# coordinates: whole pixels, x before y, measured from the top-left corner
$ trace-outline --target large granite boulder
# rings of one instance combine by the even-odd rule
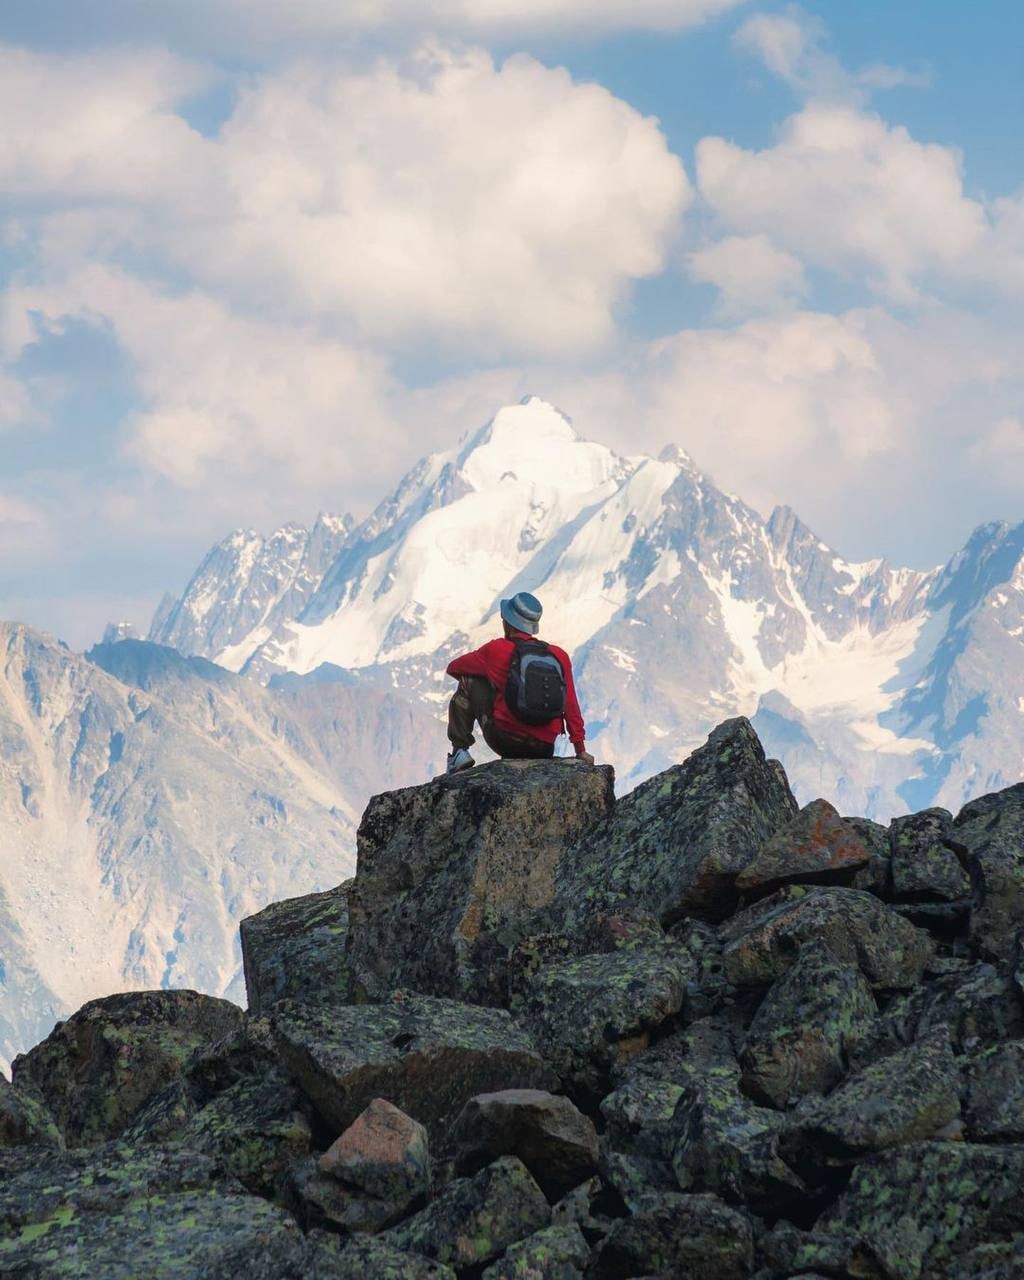
[[[852,1163],[873,1152],[939,1136],[961,1138],[959,1070],[953,1056],[947,1028],[938,1028],[919,1042],[864,1067],[824,1097],[808,1097],[790,1114],[778,1147],[788,1164],[813,1182],[817,1171]]]
[[[151,1098],[181,1072],[195,1052],[240,1028],[243,1012],[230,1002],[190,991],[150,991],[115,995],[90,1002],[66,1021],[58,1023],[46,1040],[13,1062],[13,1081],[43,1099],[69,1144],[75,1146],[104,1141],[119,1136]]]
[[[736,888],[745,897],[762,897],[789,883],[817,883],[851,885],[858,871],[867,866],[872,856],[870,847],[855,828],[843,819],[827,800],[817,799],[808,804],[770,838],[737,877]]]
[[[202,1280],[243,1274],[250,1280],[301,1280],[334,1277],[333,1251],[303,1236],[290,1215],[223,1179],[216,1162],[186,1149],[133,1148],[117,1143],[65,1153],[35,1147],[0,1152],[0,1275],[77,1280],[137,1280],[141,1276],[179,1280]]]
[[[55,1121],[45,1105],[30,1093],[11,1084],[4,1075],[0,1074],[0,1147],[27,1145],[62,1146],[63,1140]]]
[[[430,1257],[461,1270],[479,1266],[498,1257],[510,1246],[550,1224],[551,1210],[543,1194],[521,1161],[512,1156],[504,1156],[469,1179],[459,1179],[449,1184],[432,1203],[397,1227],[385,1233],[384,1239],[394,1247]]]
[[[784,1118],[774,1109],[760,1107],[740,1092],[738,1074],[728,1067],[718,1067],[687,1085],[671,1120],[674,1134],[673,1165],[678,1185],[684,1191],[711,1191],[732,1203],[751,1206],[758,1211],[772,1213],[805,1195],[806,1185],[780,1154],[779,1141],[785,1126]]]
[[[420,1255],[397,1249],[378,1236],[357,1235],[353,1237],[340,1253],[336,1264],[337,1280],[456,1280],[456,1273],[451,1267]]]
[[[509,1087],[553,1087],[558,1080],[541,1059],[529,1034],[503,1010],[467,1005],[432,997],[397,993],[387,1004],[360,1006],[284,1002],[277,1006],[271,1025],[282,1060],[325,1122],[337,1132],[347,1129],[375,1096],[388,1099],[427,1128],[432,1145],[442,1146],[458,1113],[472,1095]]]
[[[717,922],[729,915],[737,900],[736,878],[758,851],[798,810],[780,764],[767,760],[757,736],[746,718],[738,718],[721,724],[688,760],[649,780],[618,802],[611,814],[587,832],[561,860],[556,873],[558,917],[574,927],[591,915],[631,905],[655,914],[666,926],[687,914]]]
[[[249,1013],[255,1016],[266,1014],[279,1000],[309,998],[315,993],[317,998],[345,1001],[353,995],[347,959],[348,898],[352,883],[351,879],[335,889],[274,903],[255,915],[240,921],[240,937]]]
[[[837,959],[858,965],[873,988],[895,990],[912,988],[918,983],[934,948],[928,934],[909,923],[868,892],[843,888],[809,888],[791,885],[741,911],[721,928],[723,966],[728,979],[738,987],[767,986],[791,968],[805,942],[823,941]]]
[[[754,1252],[752,1223],[744,1213],[728,1206],[713,1195],[685,1195],[669,1193],[650,1196],[647,1205],[615,1226],[598,1250],[591,1274],[597,1280],[624,1280],[628,1277],[662,1276],[669,1277],[700,1277],[704,1280],[741,1280],[752,1272]]]
[[[491,1003],[504,1003],[501,966],[494,961],[528,931],[535,913],[552,903],[556,870],[567,846],[612,809],[614,798],[612,768],[573,761],[499,761],[423,785],[382,794],[370,801],[359,828],[357,873],[350,896],[349,960],[362,991],[377,999],[397,987],[408,987],[424,993]]]
[[[939,975],[894,1000],[876,1021],[869,1035],[854,1053],[855,1060],[864,1061],[921,1039],[934,1028],[947,1027],[956,1053],[971,1052],[982,1046],[1024,1036],[1024,1004],[1016,984],[1009,974],[988,963],[978,963],[961,970]]]
[[[892,890],[894,898],[899,901],[916,901],[953,902],[966,898],[971,892],[970,880],[961,862],[962,855],[953,836],[953,817],[946,809],[933,808],[894,819],[890,827]]]
[[[568,1098],[533,1089],[510,1089],[477,1096],[468,1101],[456,1121],[452,1136],[456,1171],[461,1174],[472,1174],[501,1155],[514,1155],[521,1159],[547,1196],[554,1202],[596,1172],[598,1159],[598,1137],[592,1121],[581,1113]]]
[[[852,1275],[879,1275],[889,1280],[915,1280],[922,1275],[943,1277],[949,1274],[953,1261],[983,1241],[1005,1239],[1024,1230],[1024,1200],[1019,1193],[1024,1174],[1024,1147],[948,1142],[922,1142],[895,1148],[858,1163],[847,1187],[816,1224],[816,1234],[834,1238],[830,1246],[814,1241],[797,1253],[795,1270],[809,1271],[826,1251],[835,1260],[838,1252]]]
[[[970,920],[970,938],[975,946],[989,955],[1002,956],[1011,954],[1015,936],[1024,920],[1024,782],[1003,791],[982,797],[966,805],[954,822],[953,839],[966,850],[975,901]]]
[[[652,1032],[684,1010],[688,984],[697,969],[688,949],[668,939],[657,944],[577,957],[545,966],[524,981],[512,1005],[516,1018],[531,1031],[541,1053],[559,1074],[566,1087],[599,1097],[607,1090],[610,1074],[615,1067],[648,1045]]]
[[[877,1016],[877,1003],[858,965],[837,960],[824,942],[812,941],[802,945],[794,965],[773,984],[755,1014],[741,1050],[742,1089],[757,1101],[779,1108],[786,1108],[807,1094],[827,1092],[844,1076],[849,1059],[869,1037]]]

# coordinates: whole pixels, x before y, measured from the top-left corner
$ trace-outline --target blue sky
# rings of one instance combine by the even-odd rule
[[[1024,518],[1024,16],[1009,2],[759,4],[725,0],[438,0],[297,0],[287,7],[258,0],[100,1],[47,0],[0,14],[0,434],[0,612],[88,645],[107,618],[126,614],[142,627],[164,589],[179,590],[205,548],[231,528],[312,519],[318,509],[365,511],[421,453],[443,446],[528,390],[554,399],[585,434],[631,452],[682,443],[720,484],[764,510],[786,501],[845,555],[923,565],[947,559],[980,521]]]

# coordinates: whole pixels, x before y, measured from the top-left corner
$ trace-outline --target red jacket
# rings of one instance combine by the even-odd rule
[[[447,674],[456,678],[464,676],[482,676],[487,678],[496,692],[492,718],[497,727],[517,737],[528,737],[552,744],[563,730],[563,719],[559,717],[543,725],[527,725],[512,714],[505,701],[504,691],[515,648],[511,640],[503,637],[488,642],[478,649],[453,660],[447,667]],[[571,662],[565,651],[550,643],[548,647],[561,665],[566,682],[566,702],[564,726],[574,747],[581,750],[585,742],[585,729],[574,685]],[[535,638],[524,633],[515,632],[515,636],[528,640]]]

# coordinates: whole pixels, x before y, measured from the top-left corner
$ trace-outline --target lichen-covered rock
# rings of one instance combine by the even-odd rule
[[[652,1195],[647,1206],[617,1224],[598,1249],[591,1274],[598,1280],[623,1280],[631,1276],[700,1277],[704,1280],[740,1280],[750,1274],[753,1264],[753,1229],[749,1218],[712,1195],[684,1195],[673,1193]]]
[[[785,1109],[807,1094],[828,1092],[843,1076],[850,1056],[865,1042],[877,1015],[877,1006],[870,988],[857,965],[838,961],[824,943],[813,941],[802,946],[793,967],[775,981],[759,1008],[748,1031],[740,1056],[743,1090],[760,1103]]]
[[[767,840],[798,810],[780,764],[766,760],[759,740],[746,718],[738,718],[721,724],[688,760],[654,777],[620,800],[607,818],[592,829],[560,860],[556,875],[558,916],[574,927],[594,913],[617,910],[626,904],[654,913],[666,926],[688,914],[717,922],[727,916],[736,902],[735,878]]]
[[[240,938],[249,1011],[255,1016],[266,1014],[279,1000],[311,998],[346,1001],[353,995],[346,952],[348,929],[348,897],[353,881],[349,880],[334,889],[272,904],[240,923]]]
[[[767,841],[737,877],[736,888],[742,895],[762,897],[789,883],[821,883],[850,885],[857,871],[870,863],[871,850],[854,827],[845,821],[827,800],[818,799],[809,803]]]
[[[891,892],[891,851],[888,828],[867,818],[845,815],[843,821],[853,828],[870,850],[870,861],[855,873],[851,887],[870,892],[887,900]]]
[[[316,1157],[297,1162],[286,1173],[281,1186],[281,1198],[307,1231],[318,1229],[344,1233],[377,1233],[396,1224],[420,1206],[425,1196],[389,1198],[367,1193],[321,1171]]]
[[[0,1148],[13,1146],[28,1145],[63,1146],[63,1140],[55,1121],[45,1105],[30,1093],[12,1084],[0,1073]]]
[[[387,1098],[427,1128],[431,1143],[439,1147],[465,1102],[476,1094],[507,1087],[552,1088],[557,1082],[553,1072],[543,1063],[528,1033],[503,1010],[464,1005],[450,1000],[398,993],[387,1003],[373,1006],[319,1005],[285,1002],[277,1006],[271,1026],[282,1060],[326,1123],[338,1131],[346,1129],[375,1096]]]
[[[385,1099],[375,1098],[319,1159],[319,1170],[364,1193],[386,1199],[408,1203],[427,1194],[430,1184],[430,1162],[426,1129]]]
[[[94,1143],[117,1137],[156,1093],[181,1072],[194,1052],[240,1028],[243,1012],[230,1002],[190,991],[151,991],[116,995],[89,1002],[68,1020],[58,1023],[47,1039],[13,1063],[14,1082],[43,1098],[70,1146]]]
[[[509,1246],[549,1225],[551,1212],[546,1198],[521,1161],[515,1157],[505,1155],[470,1178],[457,1180],[448,1185],[432,1203],[411,1218],[386,1233],[385,1240],[395,1247],[442,1261],[460,1269],[479,1266],[500,1256]]]
[[[735,1018],[722,1015],[707,1015],[684,1028],[659,1040],[655,1044],[623,1063],[613,1074],[617,1084],[622,1085],[634,1082],[670,1082],[683,1087],[712,1073],[735,1078],[739,1076],[737,1045],[743,1034],[743,1026],[735,1023]]]
[[[543,1056],[556,1069],[566,1086],[601,1096],[607,1089],[608,1076],[615,1066],[646,1047],[652,1031],[681,1013],[696,965],[686,948],[667,940],[659,945],[572,958],[542,968],[525,981],[512,1006],[516,1016],[532,1033]]]
[[[1016,1040],[997,1045],[992,1045],[975,1053],[967,1062],[965,1074],[965,1116],[967,1136],[974,1141],[1024,1142],[1024,1040]]]
[[[69,1152],[24,1147],[0,1152],[0,1275],[79,1280],[139,1280],[197,1280],[242,1274],[253,1280],[289,1280],[334,1275],[328,1255],[302,1236],[291,1216],[244,1192],[233,1180],[224,1180],[219,1163],[188,1149],[132,1148],[120,1142]]]
[[[379,1237],[369,1236],[357,1236],[341,1250],[337,1263],[336,1280],[455,1280],[456,1272],[445,1264],[395,1248]]]
[[[958,815],[954,824],[954,839],[967,850],[969,872],[976,902],[970,919],[970,937],[975,946],[989,955],[1002,956],[1010,954],[1016,933],[1024,916],[1024,782],[971,802]]]
[[[969,895],[971,889],[970,880],[954,848],[952,815],[945,809],[934,808],[894,819],[890,827],[892,883],[893,897],[899,901],[953,902]]]
[[[493,961],[529,931],[535,914],[552,902],[555,872],[567,846],[609,811],[614,803],[613,770],[572,761],[499,761],[423,785],[386,793],[372,799],[359,827],[357,873],[350,899],[349,958],[361,987],[376,999],[399,986],[447,997],[504,1003],[500,966]]]
[[[779,1140],[784,1128],[784,1118],[774,1110],[760,1107],[740,1092],[737,1073],[727,1067],[710,1070],[703,1078],[688,1085],[672,1119],[676,1137],[672,1162],[678,1184],[684,1191],[710,1191],[733,1203],[749,1205],[758,1211],[772,1212],[806,1193],[804,1182],[779,1154]]]
[[[861,1267],[851,1275],[881,1274],[888,1280],[915,1280],[922,1275],[947,1277],[953,1260],[987,1239],[1002,1239],[1024,1230],[1024,1201],[1019,1192],[1024,1173],[1024,1148],[951,1142],[923,1142],[901,1147],[870,1157],[856,1166],[847,1188],[817,1222],[816,1233],[833,1236],[846,1254],[846,1262]],[[797,1253],[797,1271],[814,1261]],[[876,1272],[866,1269],[874,1263]]]
[[[670,1081],[640,1076],[629,1081],[606,1096],[599,1106],[605,1122],[607,1138],[615,1151],[638,1155],[668,1164],[672,1158],[676,1137],[674,1122],[676,1108],[685,1091],[684,1086]]]
[[[911,1044],[936,1027],[948,1027],[955,1052],[969,1052],[981,1046],[1024,1036],[1024,1007],[1015,984],[1009,976],[987,963],[979,963],[961,971],[940,975],[894,1001],[876,1022],[870,1036],[855,1056],[858,1061],[864,1061],[901,1045]]]
[[[576,1225],[560,1225],[546,1228],[512,1245],[501,1259],[485,1269],[481,1280],[578,1280],[589,1262],[590,1252],[582,1233]]]
[[[918,982],[935,945],[925,932],[914,927],[868,892],[843,888],[809,888],[791,885],[741,911],[721,928],[725,976],[738,987],[768,986],[792,966],[803,944],[813,940],[824,942],[837,960],[858,965],[874,989],[908,989]]]
[[[831,1166],[847,1164],[874,1152],[939,1135],[961,1137],[959,1079],[947,1028],[941,1027],[918,1042],[860,1070],[825,1097],[806,1098],[789,1117],[778,1148],[788,1163],[812,1180],[816,1171]]]
[[[225,1168],[253,1193],[269,1197],[276,1194],[281,1177],[291,1165],[310,1153],[312,1133],[303,1098],[278,1072],[263,1076],[247,1077],[233,1084],[196,1112],[181,1132],[180,1141],[187,1147],[219,1157]]]
[[[501,1155],[514,1155],[521,1159],[550,1200],[556,1200],[596,1172],[598,1156],[598,1138],[592,1121],[581,1113],[568,1098],[533,1089],[511,1089],[476,1096],[468,1101],[456,1121],[452,1136],[456,1173],[471,1174]]]
[[[1024,1275],[1024,1237],[1013,1240],[996,1242],[980,1245],[972,1249],[954,1263],[947,1273],[947,1280],[1020,1280]]]

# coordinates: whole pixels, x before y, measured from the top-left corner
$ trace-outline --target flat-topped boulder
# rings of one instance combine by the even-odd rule
[[[556,915],[570,925],[596,913],[614,911],[629,905],[655,914],[666,926],[688,914],[716,922],[728,916],[737,904],[736,879],[770,838],[798,812],[781,764],[767,759],[751,724],[743,717],[723,722],[686,761],[654,777],[619,801],[610,815],[593,827],[557,865]]]
[[[266,1012],[277,1002],[315,992],[325,999],[347,1000],[352,993],[346,954],[348,931],[348,898],[352,880],[333,889],[271,904],[255,915],[240,921],[240,937],[249,1012],[257,1017]]]
[[[282,1060],[327,1124],[339,1133],[348,1128],[375,1097],[387,1099],[427,1128],[433,1146],[442,1147],[460,1110],[472,1096],[505,1088],[552,1088],[558,1080],[542,1060],[530,1035],[503,1010],[466,1005],[440,998],[398,993],[385,1004],[358,1006],[285,1002],[277,1007],[272,1026]]]
[[[194,1052],[238,1030],[243,1018],[242,1010],[227,1001],[189,991],[154,991],[120,994],[89,1002],[66,1021],[58,1023],[46,1040],[12,1063],[13,1080],[44,1101],[70,1146],[86,1145],[118,1137],[154,1095],[180,1073]]]
[[[533,916],[552,902],[557,868],[568,846],[611,810],[614,800],[612,769],[572,760],[495,762],[423,785],[382,794],[372,799],[359,826],[357,874],[349,896],[349,962],[363,993],[375,999],[400,986],[435,995],[500,1004],[504,992],[495,959],[527,932]]]

